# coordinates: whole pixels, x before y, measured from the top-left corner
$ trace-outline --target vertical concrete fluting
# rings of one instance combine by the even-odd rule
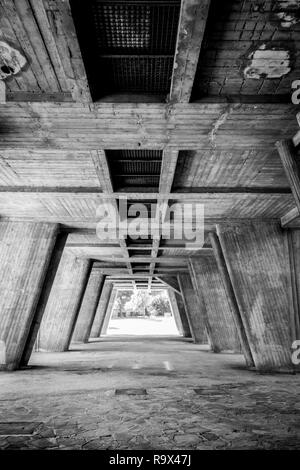
[[[96,313],[104,282],[104,275],[100,273],[97,268],[92,268],[81,305],[72,338],[72,342],[81,342],[85,343],[88,342]]]
[[[0,264],[1,268],[0,277],[0,368],[8,370],[15,370],[20,366],[22,358],[26,351],[26,345],[40,296],[46,274],[55,244],[58,228],[57,224],[17,222],[8,221],[0,223]]]
[[[233,316],[220,275],[216,261],[213,254],[203,254],[201,256],[190,258],[190,271],[193,278],[193,283],[201,303],[205,304],[207,333],[210,341],[211,347],[214,352],[219,352],[229,350],[235,352],[241,352],[241,348],[236,327],[234,321]]]
[[[106,335],[107,333],[108,326],[113,312],[113,307],[117,297],[118,292],[117,289],[112,289],[111,294],[108,305],[106,314],[105,315],[102,328],[101,335]]]
[[[217,232],[228,271],[240,312],[255,366],[259,370],[289,370],[293,368],[291,358],[291,331],[290,327],[292,302],[290,302],[291,280],[290,263],[288,249],[287,234],[281,228],[279,224],[273,223],[262,223],[246,222],[242,224],[223,224],[217,226]]]
[[[108,281],[107,280],[104,284],[98,305],[93,325],[91,331],[91,338],[96,338],[100,337],[102,330],[104,320],[112,290],[112,283]]]
[[[207,344],[207,338],[204,319],[203,313],[200,308],[200,305],[191,280],[190,274],[186,273],[183,273],[178,276],[178,280],[181,291],[184,304],[190,326],[192,337],[195,343],[203,344]]]
[[[91,267],[91,263],[89,260],[76,258],[72,252],[66,247],[60,261],[48,301],[40,328],[39,335],[39,349],[42,351],[55,351],[60,352],[68,350],[75,325],[88,279]]]

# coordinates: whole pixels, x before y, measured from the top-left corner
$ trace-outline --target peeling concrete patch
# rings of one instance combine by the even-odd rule
[[[27,62],[26,58],[22,54],[22,53],[4,41],[0,41],[0,79],[3,80],[8,78],[19,73],[23,69]]]
[[[256,49],[251,51],[246,57],[246,65],[243,71],[244,78],[257,79],[266,78],[271,79],[280,78],[288,74],[292,70],[291,59],[291,54],[289,50],[281,48],[277,46],[269,46],[266,44],[262,44]]]
[[[286,29],[290,29],[295,25],[300,22],[300,0],[283,0],[279,1],[275,0],[274,3],[274,11],[272,15],[271,20],[276,21],[282,28]]]

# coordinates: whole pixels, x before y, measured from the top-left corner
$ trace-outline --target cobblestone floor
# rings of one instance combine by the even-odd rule
[[[262,375],[246,370],[242,356],[228,354],[216,355],[186,341],[175,339],[129,339],[107,338],[84,346],[73,346],[72,352],[57,354],[34,353],[29,369],[11,373],[3,371],[0,376],[0,449],[185,449],[294,449],[300,447],[300,432],[299,375]],[[131,389],[132,395],[115,393],[116,389]],[[146,395],[139,395],[140,389],[146,389]]]

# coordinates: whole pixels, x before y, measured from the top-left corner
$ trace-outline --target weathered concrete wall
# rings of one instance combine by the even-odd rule
[[[201,303],[205,305],[207,333],[209,337],[210,342],[213,352],[219,352],[229,350],[236,352],[241,351],[238,335],[232,313],[214,255],[212,254],[207,254],[200,257],[195,257],[190,259],[190,271],[193,278],[193,283]]]
[[[96,338],[100,337],[102,330],[104,320],[112,290],[112,283],[106,281],[104,284],[98,305],[91,332],[91,338]]]
[[[291,369],[291,312],[292,304],[290,295],[291,289],[291,278],[288,249],[287,237],[278,224],[256,223],[247,223],[232,225],[217,225],[217,231],[224,256],[241,315],[256,368],[260,370],[272,370]]]
[[[22,357],[25,352],[26,343],[29,335],[44,281],[56,240],[58,229],[57,225],[45,223],[0,222],[0,264],[1,268],[0,277],[0,368],[10,370],[17,369],[20,365]]]
[[[39,349],[42,351],[64,351],[68,350],[71,338],[79,311],[91,268],[91,264],[89,260],[81,259],[76,258],[71,252],[65,249],[61,258],[60,262],[49,298],[39,332]]]
[[[92,268],[84,295],[79,313],[77,319],[76,324],[72,338],[72,341],[77,342],[88,342],[96,313],[102,290],[104,282],[105,276],[98,271],[100,270]]]
[[[190,274],[186,273],[178,275],[178,280],[181,291],[184,304],[191,331],[192,337],[196,343],[203,344],[207,344],[207,337],[204,318],[203,311],[201,311],[200,305],[191,280]]]

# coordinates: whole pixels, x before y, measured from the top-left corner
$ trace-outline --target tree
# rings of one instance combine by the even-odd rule
[[[126,309],[125,307],[127,302],[130,301],[131,298],[133,294],[133,292],[129,290],[127,291],[120,291],[115,302],[114,312],[114,316],[121,318],[126,316]]]
[[[147,291],[138,290],[134,290],[131,299],[127,301],[124,307],[127,312],[132,316],[149,316],[148,309],[151,300]]]
[[[170,305],[166,292],[163,291],[158,293],[154,296],[153,297],[151,302],[151,306],[154,311],[154,314],[158,316],[163,316],[167,313],[170,313]]]

